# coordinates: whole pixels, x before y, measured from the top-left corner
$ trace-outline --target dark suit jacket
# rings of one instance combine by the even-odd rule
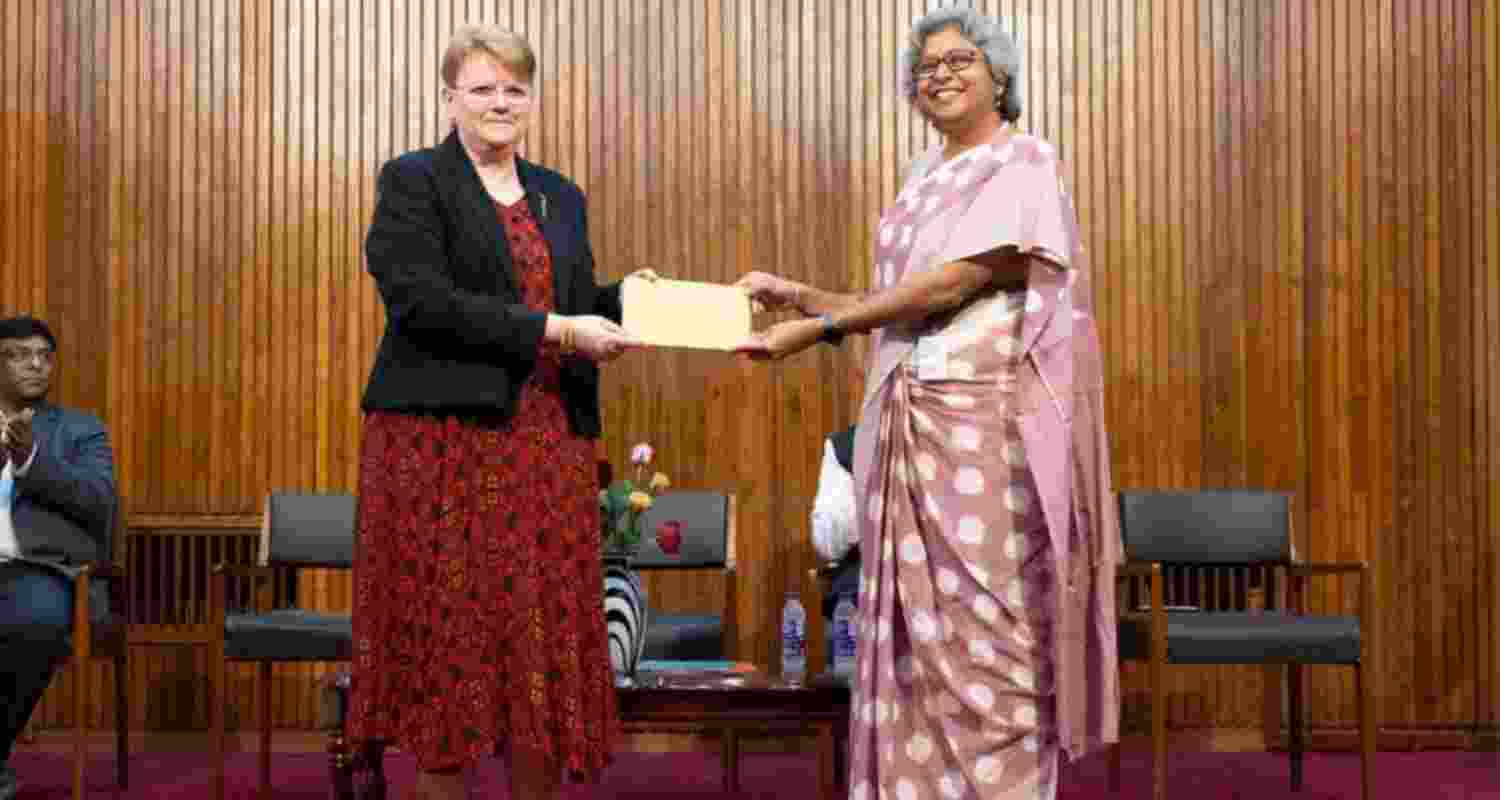
[[[68,566],[84,562],[110,559],[111,530],[116,509],[116,493],[112,449],[103,421],[87,413],[44,404],[37,407],[32,423],[37,449],[26,475],[17,479],[12,518],[21,554],[25,560],[71,571]]]
[[[376,279],[388,319],[363,398],[364,409],[511,418],[520,389],[534,368],[547,315],[524,304],[501,220],[455,132],[437,147],[410,152],[388,162],[379,174],[376,210],[365,244],[369,270]],[[519,177],[532,213],[539,223],[551,251],[557,314],[597,314],[618,322],[621,317],[619,284],[601,287],[596,283],[583,193],[571,181],[553,171],[517,158]],[[599,434],[598,370],[592,362],[577,357],[564,359],[562,387],[572,431],[592,438]]]

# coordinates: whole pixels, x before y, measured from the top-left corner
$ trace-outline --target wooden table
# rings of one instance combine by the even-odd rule
[[[842,754],[849,724],[850,692],[845,682],[817,676],[805,683],[789,683],[748,665],[738,664],[725,669],[681,669],[638,672],[635,686],[618,689],[619,717],[624,730],[632,732],[703,732],[720,734],[725,792],[738,791],[739,734],[812,733],[817,737],[818,799],[833,800],[843,786]]]
[[[804,684],[784,681],[747,664],[726,662],[660,662],[662,669],[648,668],[654,662],[644,662],[647,667],[638,673],[634,686],[616,689],[621,727],[627,732],[671,732],[716,733],[721,737],[725,792],[738,791],[739,734],[813,734],[817,737],[818,800],[833,800],[844,787],[842,756],[849,724],[850,690],[841,679],[816,676]],[[383,743],[351,743],[342,735],[349,679],[347,670],[339,670],[324,679],[331,740],[328,748],[335,797],[345,800],[385,800],[386,782],[383,770]]]

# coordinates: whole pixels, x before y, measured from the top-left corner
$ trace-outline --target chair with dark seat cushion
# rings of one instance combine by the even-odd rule
[[[724,492],[683,490],[662,493],[642,516],[643,536],[633,564],[641,573],[677,571],[720,571],[725,586],[718,608],[671,613],[648,609],[642,661],[695,662],[735,661],[737,635],[736,496]],[[738,738],[732,730],[722,730],[720,756],[724,770],[726,791],[737,791]],[[703,732],[708,729],[689,719],[671,723],[624,723],[624,730],[632,732]],[[681,540],[677,553],[664,553],[657,541],[657,526],[674,521],[680,526]]]
[[[261,722],[260,739],[260,797],[270,798],[270,763],[272,666],[276,663],[332,661],[348,661],[352,655],[351,615],[292,608],[271,608],[271,578],[302,568],[352,568],[355,545],[356,498],[346,493],[305,494],[277,492],[267,498],[263,519],[259,563],[253,566],[217,565],[210,588],[210,620],[223,620],[215,628],[210,653],[210,716],[215,762],[214,798],[224,797],[225,717],[229,661],[254,662],[258,667],[258,698]],[[252,581],[253,608],[233,611],[228,609],[231,576]],[[345,764],[335,763],[335,781],[350,774]]]
[[[91,706],[90,689],[92,682],[87,679],[87,667],[92,659],[110,659],[114,666],[116,784],[122,789],[128,788],[129,737],[129,710],[127,697],[129,654],[127,624],[129,619],[128,594],[124,588],[126,547],[123,530],[120,498],[116,497],[110,506],[106,540],[100,550],[110,555],[111,561],[85,563],[74,577],[74,604],[70,662],[73,681],[74,743],[73,797],[78,800],[84,797],[84,766],[87,760],[87,709]],[[95,614],[94,603],[108,601],[103,614]]]
[[[1372,773],[1375,733],[1373,676],[1365,672],[1373,647],[1373,630],[1364,617],[1373,610],[1373,586],[1366,563],[1300,563],[1293,552],[1291,496],[1283,493],[1253,490],[1208,490],[1200,491],[1123,491],[1118,495],[1126,558],[1121,574],[1149,580],[1149,601],[1137,604],[1128,600],[1119,624],[1120,658],[1150,663],[1154,799],[1166,797],[1166,697],[1165,664],[1235,664],[1284,665],[1287,682],[1291,786],[1301,789],[1303,752],[1301,666],[1311,664],[1353,667],[1359,695],[1363,798],[1373,798]],[[1359,575],[1362,595],[1355,615],[1307,615],[1305,584],[1307,576],[1341,574]],[[1246,607],[1247,587],[1257,580],[1264,588],[1265,610]],[[1203,581],[1180,581],[1186,570],[1202,570],[1222,579],[1205,591]],[[1283,575],[1291,596],[1285,611],[1276,610],[1276,581]],[[1111,757],[1111,781],[1118,787],[1120,759],[1118,745]]]
[[[733,660],[737,633],[735,622],[737,594],[734,548],[735,540],[735,499],[734,495],[713,491],[669,491],[656,498],[651,508],[642,515],[643,536],[633,564],[641,572],[676,570],[721,570],[725,584],[722,604],[717,608],[678,613],[661,613],[653,608],[648,611],[643,660]],[[682,543],[676,554],[663,552],[656,539],[657,526],[670,522],[679,523]]]

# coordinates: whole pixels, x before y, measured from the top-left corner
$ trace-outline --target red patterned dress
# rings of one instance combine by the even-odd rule
[[[365,418],[359,499],[359,548],[355,570],[354,622],[355,654],[348,730],[354,740],[381,739],[414,754],[422,771],[464,767],[496,752],[510,738],[539,749],[575,778],[593,779],[609,760],[618,727],[602,605],[594,442],[571,433],[560,391],[560,355],[546,347],[519,399],[517,414],[508,422],[371,411]],[[549,248],[524,200],[509,208],[497,204],[527,305],[537,310],[555,308]]]

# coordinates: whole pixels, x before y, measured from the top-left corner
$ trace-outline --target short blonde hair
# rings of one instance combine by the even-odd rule
[[[536,70],[536,56],[529,43],[520,35],[494,25],[472,24],[458,28],[452,36],[444,52],[441,67],[441,75],[445,85],[450,88],[455,88],[455,81],[465,61],[472,55],[479,53],[487,54],[527,83],[531,83]]]

